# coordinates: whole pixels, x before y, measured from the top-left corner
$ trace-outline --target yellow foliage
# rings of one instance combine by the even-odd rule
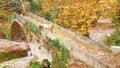
[[[75,31],[80,34],[84,35],[88,35],[90,30],[92,26],[94,26],[97,21],[100,17],[100,16],[105,17],[105,14],[102,14],[106,12],[104,11],[109,8],[105,8],[108,6],[109,1],[106,0],[102,1],[104,0],[97,1],[99,0],[84,0],[86,1],[81,0],[77,1],[79,0],[76,0],[74,1],[70,4],[65,6],[64,4],[64,6],[60,6],[61,12],[59,13],[59,17],[57,23],[62,26],[70,29],[71,30]]]
[[[96,18],[93,18],[93,15],[95,15],[95,13],[91,11],[95,8],[91,7],[91,5],[90,4],[86,4],[74,3],[74,4],[61,7],[61,9],[64,9],[60,12],[59,17],[59,23],[57,24],[61,24],[60,25],[70,29],[76,31],[81,34],[84,35],[88,34],[88,31],[92,25],[90,24],[92,23],[91,20]]]
[[[84,35],[88,35],[90,30],[92,26],[94,26],[96,22],[99,18],[102,19],[106,19],[108,16],[108,18],[110,17],[108,13],[109,11],[110,13],[111,8],[111,4],[113,1],[111,3],[111,0],[38,0],[41,5],[42,10],[41,11],[41,16],[43,17],[47,16],[45,15],[52,10],[56,10],[57,11],[56,9],[59,9],[60,11],[59,15],[58,13],[58,18],[53,19],[52,23],[53,22],[56,23],[71,30],[75,31],[80,34]],[[54,15],[55,12],[49,14]]]

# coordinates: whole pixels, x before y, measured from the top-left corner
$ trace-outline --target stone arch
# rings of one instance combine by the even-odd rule
[[[11,23],[10,31],[11,33],[12,40],[17,41],[27,41],[27,38],[25,34],[24,30],[21,25],[21,24],[18,23],[20,22],[14,21]]]

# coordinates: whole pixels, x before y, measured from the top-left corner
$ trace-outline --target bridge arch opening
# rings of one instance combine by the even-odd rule
[[[15,22],[11,23],[10,32],[11,30],[11,36],[13,41],[27,41],[27,38],[24,32],[24,28],[23,30],[22,28],[18,22],[14,21]]]

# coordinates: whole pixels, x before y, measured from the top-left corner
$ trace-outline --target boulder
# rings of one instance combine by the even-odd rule
[[[112,52],[116,54],[120,54],[120,46],[111,46],[111,48]]]
[[[0,52],[7,51],[12,51],[25,50],[30,50],[30,48],[28,44],[29,43],[23,42],[15,42],[3,39],[0,39]]]

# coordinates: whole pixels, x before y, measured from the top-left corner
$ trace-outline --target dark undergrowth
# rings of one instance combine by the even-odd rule
[[[21,51],[17,50],[19,51],[5,51],[0,53],[0,63],[11,60],[17,58],[23,57],[27,56],[27,51],[25,50]]]

